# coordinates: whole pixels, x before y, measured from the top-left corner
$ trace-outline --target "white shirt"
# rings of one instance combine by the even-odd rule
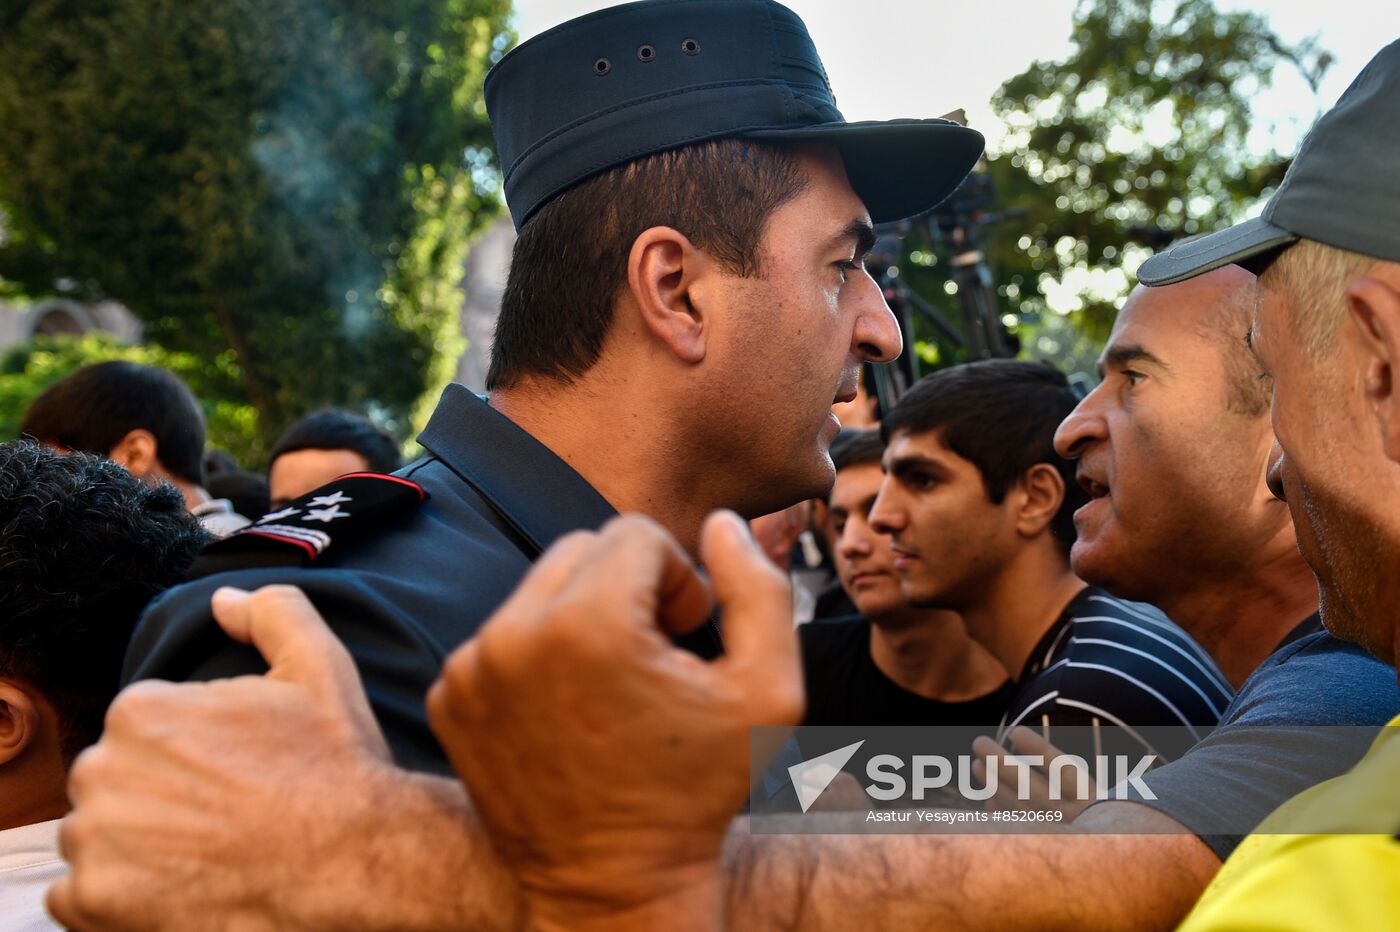
[[[58,830],[61,820],[52,820],[0,831],[0,932],[50,932],[63,929],[50,918],[44,907],[44,899],[49,887],[68,872],[68,867],[58,853]]]
[[[214,499],[202,503],[189,510],[198,519],[205,529],[215,536],[221,538],[226,537],[251,524],[250,519],[235,512],[229,499]]]

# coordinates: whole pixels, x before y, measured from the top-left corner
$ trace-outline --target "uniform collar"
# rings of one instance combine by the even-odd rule
[[[464,386],[454,383],[447,385],[428,424],[417,441],[481,494],[514,529],[542,552],[558,538],[574,530],[598,528],[618,513],[594,488],[556,454]]]

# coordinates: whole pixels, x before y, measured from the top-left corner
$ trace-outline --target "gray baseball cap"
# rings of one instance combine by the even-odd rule
[[[485,98],[503,170],[506,200],[517,227],[524,225],[542,204],[566,189],[605,170],[661,151],[720,137],[831,144],[842,154],[850,184],[877,223],[910,217],[939,203],[964,179],[983,151],[982,135],[947,119],[920,119],[850,123],[840,114],[823,66],[800,17],[773,0],[642,0],[579,17],[526,41],[495,65],[485,79]]]
[[[1400,41],[1395,41],[1376,55],[1332,108],[1311,130],[1282,182],[1258,218],[1176,245],[1150,258],[1138,270],[1139,281],[1150,286],[1173,284],[1228,264],[1249,265],[1302,238],[1380,259],[1400,262]]]

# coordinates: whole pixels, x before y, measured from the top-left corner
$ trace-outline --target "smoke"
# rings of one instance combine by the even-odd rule
[[[268,189],[291,222],[290,263],[298,279],[320,282],[325,305],[338,312],[345,337],[352,341],[366,337],[377,319],[377,295],[385,276],[385,266],[374,245],[390,231],[376,229],[375,188],[383,185],[386,124],[382,91],[368,79],[363,45],[377,37],[354,34],[355,24],[329,10],[325,3],[298,6],[299,29],[274,104],[257,115],[248,155],[259,167]]]

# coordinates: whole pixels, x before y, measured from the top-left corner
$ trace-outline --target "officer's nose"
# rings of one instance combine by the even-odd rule
[[[860,294],[860,305],[852,339],[853,351],[860,357],[872,362],[888,362],[898,357],[902,350],[902,337],[897,321],[877,283],[865,273]]]

